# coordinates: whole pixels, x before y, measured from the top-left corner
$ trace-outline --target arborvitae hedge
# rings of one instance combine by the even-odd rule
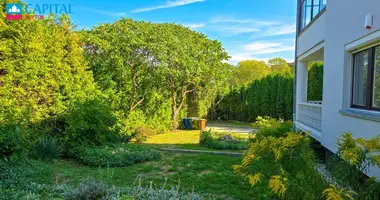
[[[252,122],[259,116],[269,116],[275,118],[280,118],[291,121],[293,112],[293,75],[289,74],[271,74],[262,79],[256,80],[250,85],[247,87],[242,87],[239,89],[235,89],[226,96],[224,98],[222,102],[218,105],[213,114],[208,116],[213,116],[212,120],[218,119],[227,120],[235,120],[248,122]],[[319,62],[314,62],[309,64],[308,93],[308,100],[313,101],[322,100],[323,72],[323,63]]]
[[[320,101],[322,100],[323,86],[323,63],[321,62],[313,62],[309,64],[308,79],[308,101]]]
[[[270,116],[276,118],[280,117],[286,119],[291,119],[292,115],[292,107],[293,97],[292,93],[293,89],[293,76],[289,74],[273,74],[261,79],[257,80],[247,87],[248,88],[243,87],[237,90],[235,90],[225,97],[223,101],[219,104],[216,110],[216,118],[227,120],[235,120],[251,122],[258,116]]]

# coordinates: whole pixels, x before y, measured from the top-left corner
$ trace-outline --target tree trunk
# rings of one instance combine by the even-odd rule
[[[174,108],[172,108],[172,115],[173,127],[173,131],[176,131],[177,129],[177,117],[178,111]]]

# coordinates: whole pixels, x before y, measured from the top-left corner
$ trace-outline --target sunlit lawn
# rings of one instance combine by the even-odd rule
[[[79,164],[73,161],[59,160],[52,166],[51,183],[55,182],[62,183],[77,184],[88,177],[91,177],[111,185],[122,186],[130,186],[134,184],[138,184],[137,178],[141,176],[141,182],[143,186],[149,186],[151,181],[155,187],[159,187],[164,185],[167,178],[166,188],[179,185],[181,191],[188,192],[194,191],[212,199],[251,199],[256,193],[251,190],[251,186],[246,183],[243,178],[235,174],[232,169],[232,165],[239,164],[242,158],[236,157],[201,154],[162,153],[160,160],[136,164],[131,166],[118,168],[106,168],[90,167]]]
[[[165,148],[186,149],[202,150],[215,151],[222,151],[220,150],[215,150],[200,146],[199,141],[200,134],[200,130],[180,130],[178,131],[172,131],[165,133],[153,136],[148,138],[149,139],[142,144],[139,145],[149,146],[155,148]],[[240,150],[222,150],[225,151],[242,151]],[[241,135],[241,137],[248,138],[248,136],[246,135]]]

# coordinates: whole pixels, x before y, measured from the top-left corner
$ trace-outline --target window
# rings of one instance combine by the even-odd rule
[[[302,29],[308,25],[326,6],[326,1],[328,0],[300,0],[301,2],[301,12],[300,21],[301,29]]]
[[[354,59],[352,94],[352,107],[356,108],[360,108],[370,110],[380,110],[380,46],[376,46],[354,54]]]

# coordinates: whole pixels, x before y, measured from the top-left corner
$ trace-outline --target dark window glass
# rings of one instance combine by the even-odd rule
[[[360,52],[354,54],[353,78],[352,93],[352,106],[357,108],[361,108],[369,110],[380,110],[380,46],[376,46]]]
[[[353,103],[356,105],[360,105],[365,106],[367,93],[366,84],[367,86],[367,82],[368,56],[368,51],[364,51],[359,53],[358,52],[355,56],[354,73],[354,78]]]
[[[374,66],[373,81],[373,97],[372,102],[374,107],[380,108],[380,46],[379,46],[375,48]]]

